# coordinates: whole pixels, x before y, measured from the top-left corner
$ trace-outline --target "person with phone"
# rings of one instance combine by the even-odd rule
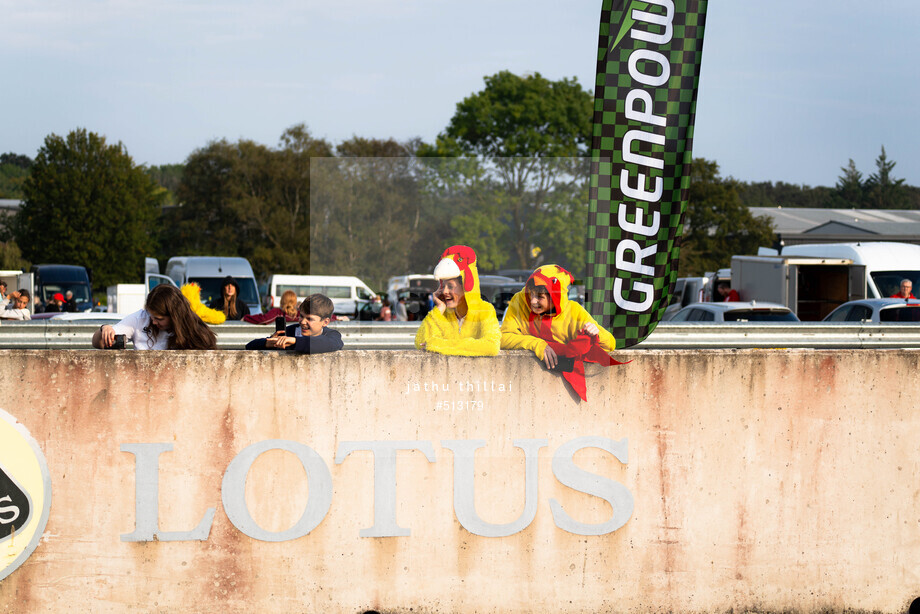
[[[246,346],[247,350],[281,349],[299,353],[312,354],[328,353],[340,350],[344,347],[339,331],[328,328],[334,307],[331,299],[321,294],[312,294],[304,299],[299,308],[300,320],[299,324],[285,326],[284,316],[277,317],[275,321],[276,331],[271,337],[252,340]]]
[[[606,365],[621,364],[608,356],[617,346],[613,336],[599,325],[581,305],[568,299],[568,291],[575,278],[568,271],[556,264],[541,266],[528,278],[524,288],[513,296],[508,305],[501,328],[501,349],[525,349],[533,351],[548,369],[562,372],[565,379],[583,400],[587,400],[583,361],[596,362]]]
[[[103,325],[93,334],[92,347],[103,349],[111,348],[116,343],[116,336],[123,335],[132,342],[135,350],[155,350],[178,349],[207,350],[216,349],[216,335],[210,328],[193,310],[188,300],[179,289],[167,284],[160,284],[153,288],[148,295],[143,309],[129,315],[115,325]]]
[[[494,356],[499,354],[501,333],[494,307],[481,298],[475,251],[467,246],[457,245],[446,249],[434,270],[434,276],[439,282],[439,288],[433,295],[434,307],[430,310],[417,331],[415,342],[416,348],[448,355],[479,356]]]

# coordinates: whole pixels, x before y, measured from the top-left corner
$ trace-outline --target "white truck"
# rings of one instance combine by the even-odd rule
[[[736,256],[732,257],[731,280],[732,288],[739,292],[742,300],[770,301],[784,304],[795,312],[802,321],[819,321],[844,302],[866,298],[878,298],[887,297],[897,292],[902,279],[910,279],[916,287],[920,279],[920,246],[893,242],[862,242],[858,243],[809,244],[786,246],[780,254],[775,250],[761,249],[758,256]]]

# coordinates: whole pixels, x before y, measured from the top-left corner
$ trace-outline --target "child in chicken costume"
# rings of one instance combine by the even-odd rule
[[[481,299],[475,252],[467,246],[451,246],[442,254],[441,259],[434,271],[434,276],[440,283],[438,291],[434,294],[435,306],[428,314],[419,327],[415,340],[416,348],[449,355],[476,356],[493,356],[499,354],[501,331],[493,306]]]
[[[524,289],[514,295],[509,303],[501,328],[501,349],[530,349],[552,369],[564,362],[573,363],[570,370],[567,365],[562,370],[563,376],[582,400],[587,401],[584,373],[584,361],[595,362],[605,366],[622,363],[615,361],[607,354],[616,348],[615,339],[608,331],[599,326],[582,306],[568,300],[568,288],[575,278],[560,266],[551,264],[540,267],[529,278]]]

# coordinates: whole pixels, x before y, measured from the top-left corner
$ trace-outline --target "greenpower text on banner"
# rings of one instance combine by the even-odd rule
[[[689,181],[693,128],[707,0],[604,0],[601,15],[589,200],[586,301],[589,311],[615,336],[619,349],[637,344],[653,331],[665,309],[677,277],[681,234]]]

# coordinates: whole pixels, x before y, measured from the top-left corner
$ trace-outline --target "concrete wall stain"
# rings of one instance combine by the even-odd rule
[[[0,351],[0,386],[17,391],[22,403],[7,408],[38,438],[48,459],[55,491],[47,538],[27,563],[0,584],[0,611],[54,611],[79,603],[97,611],[132,609],[219,612],[253,611],[511,612],[796,611],[902,612],[920,590],[912,563],[920,559],[920,455],[910,434],[918,432],[920,419],[903,384],[920,366],[918,351],[630,351],[617,353],[631,365],[588,369],[588,404],[574,401],[562,382],[524,351],[490,359],[444,357],[425,353],[348,351],[326,356],[292,356],[254,352],[109,352]],[[335,489],[330,514],[309,536],[277,545],[250,539],[231,525],[220,505],[220,482],[229,462],[249,443],[280,437],[313,446],[330,468]],[[596,465],[603,474],[626,485],[635,498],[634,517],[615,533],[598,537],[574,536],[554,526],[547,499],[555,497],[574,510],[597,503],[556,483],[548,466],[553,451],[563,442],[585,434],[629,440],[629,464]],[[522,468],[510,439],[548,437],[551,446],[541,452],[540,498],[536,520],[521,533],[497,540],[472,536],[456,523],[451,504],[452,455],[439,444],[443,439],[480,438],[502,458],[487,469],[501,483],[478,508],[484,518],[502,522],[499,510],[520,513]],[[433,442],[438,462],[429,463],[413,452],[398,468],[398,522],[414,531],[409,538],[359,538],[371,515],[370,464],[333,464],[340,441],[412,438]],[[161,467],[161,514],[164,529],[184,530],[210,506],[219,508],[208,542],[126,544],[117,535],[131,530],[134,500],[131,456],[118,451],[119,443],[172,442]],[[435,411],[433,395],[403,393],[407,379],[454,381],[457,377],[514,381],[513,395],[479,394],[484,411]],[[283,494],[256,483],[255,496],[289,505]]]

